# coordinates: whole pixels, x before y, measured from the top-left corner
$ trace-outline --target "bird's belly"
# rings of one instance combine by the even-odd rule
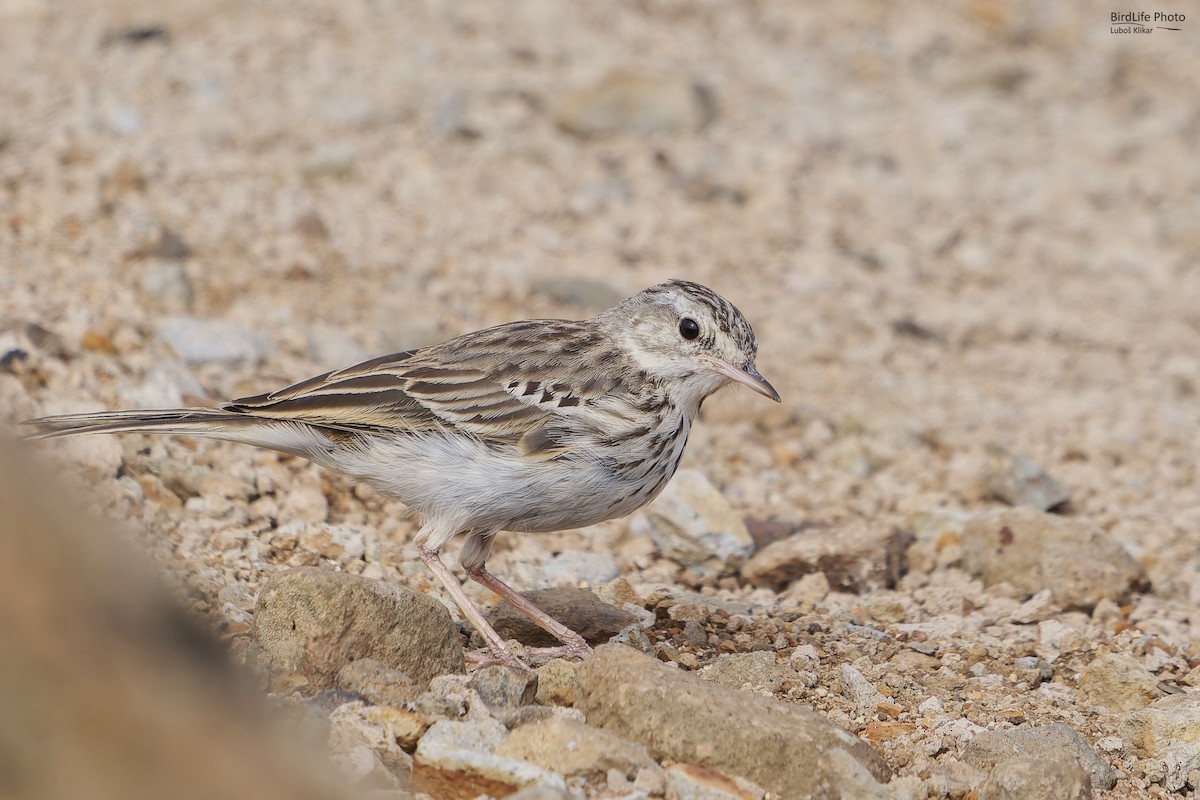
[[[643,470],[617,470],[606,459],[566,457],[541,461],[490,448],[476,440],[460,436],[428,435],[384,438],[377,437],[363,444],[363,449],[338,453],[331,467],[353,475],[425,515],[442,519],[463,529],[489,528],[531,532],[546,532],[582,527],[625,515],[645,504],[661,489],[653,467],[640,479]]]

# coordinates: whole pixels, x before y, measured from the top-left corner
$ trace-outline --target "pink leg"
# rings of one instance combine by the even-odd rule
[[[581,636],[551,617],[526,598],[486,570],[485,566],[463,567],[470,578],[487,587],[524,614],[537,625],[563,643],[565,647],[535,651],[538,656],[555,656],[560,655],[582,659],[592,654],[592,649]]]
[[[439,553],[422,547],[418,547],[418,554],[423,563],[440,579],[466,619],[483,637],[491,654],[496,658],[506,663],[519,665],[521,663],[508,650],[502,638],[486,620],[478,607],[465,593],[459,581],[441,559]]]

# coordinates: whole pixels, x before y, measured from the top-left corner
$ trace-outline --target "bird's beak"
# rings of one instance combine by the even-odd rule
[[[735,366],[716,358],[707,359],[711,367],[717,372],[735,381],[743,384],[756,392],[777,402],[781,402],[780,396],[774,388],[757,370],[753,363],[749,363],[742,367]]]

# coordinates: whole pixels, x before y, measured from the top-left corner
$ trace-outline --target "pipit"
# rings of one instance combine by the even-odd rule
[[[443,546],[458,533],[466,536],[459,561],[466,574],[513,605],[563,644],[538,654],[585,658],[591,651],[586,641],[490,573],[485,565],[498,531],[547,532],[583,527],[629,514],[654,499],[676,472],[694,419],[704,399],[733,380],[779,402],[779,394],[755,369],[756,337],[740,310],[712,290],[693,282],[674,280],[648,288],[587,321],[535,320],[514,322],[462,335],[440,344],[381,357],[315,377],[274,392],[229,402],[212,409],[133,410],[52,416],[28,421],[40,439],[79,433],[170,433],[224,439],[298,455],[367,483],[418,511],[424,523],[414,538],[418,556],[440,580],[496,659],[516,660],[439,555]]]

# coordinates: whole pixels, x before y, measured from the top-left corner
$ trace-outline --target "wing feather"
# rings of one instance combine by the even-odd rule
[[[584,376],[578,362],[597,347],[607,354],[613,350],[592,323],[551,320],[538,324],[525,321],[483,330],[423,349],[387,355],[318,376],[271,393],[240,399],[224,405],[221,409],[266,418],[355,429],[419,433],[449,430],[513,449],[522,456],[542,460],[565,454],[597,424],[595,402],[624,389],[618,359],[600,359],[611,368]]]

